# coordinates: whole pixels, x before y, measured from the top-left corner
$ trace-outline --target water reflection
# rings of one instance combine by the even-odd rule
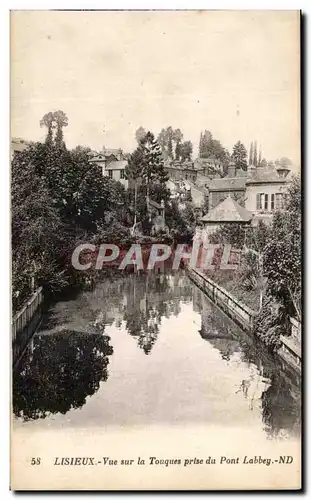
[[[202,293],[182,272],[171,274],[114,275],[97,285],[94,290],[82,293],[73,300],[62,301],[53,306],[19,365],[13,379],[13,405],[15,415],[26,420],[43,418],[51,414],[65,414],[72,409],[89,407],[83,416],[76,415],[77,422],[111,422],[115,424],[183,421],[218,422],[228,426],[237,419],[244,425],[260,425],[261,431],[269,437],[281,436],[288,433],[298,435],[300,423],[300,395],[299,378],[282,366],[278,358],[268,354],[264,347],[243,332]],[[89,405],[90,398],[96,391],[100,396]],[[107,368],[112,353],[109,378]],[[99,384],[108,380],[107,384]]]
[[[124,292],[125,300],[123,320],[125,321],[127,331],[134,337],[138,339],[137,343],[147,356],[151,351],[158,337],[162,319],[163,317],[167,318],[171,315],[177,316],[180,312],[181,301],[190,301],[192,294],[192,286],[186,276],[181,277],[179,274],[171,275],[150,273],[146,275],[135,275],[130,279],[125,282]]]
[[[230,321],[228,317],[217,308],[213,304],[199,289],[195,287],[193,297],[194,308],[201,313],[201,324],[200,335],[218,350],[223,360],[229,361],[237,354],[240,361],[245,363],[250,367],[248,377],[242,379],[236,393],[240,393],[250,402],[250,409],[254,408],[255,400],[260,403],[263,422],[265,430],[269,437],[283,436],[285,430],[293,434],[300,434],[300,377],[287,366],[282,365],[278,357],[268,353],[264,346],[253,338],[249,337]],[[264,390],[256,390],[262,382],[267,386]]]
[[[38,335],[34,336],[25,355],[19,364],[17,369],[13,375],[13,410],[15,415],[26,420],[44,418],[51,414],[59,413],[66,414],[70,409],[82,407],[86,401],[86,397],[94,394],[99,388],[101,382],[107,380],[108,376],[107,368],[109,361],[108,357],[114,352],[109,343],[109,337],[97,333],[87,334],[64,330],[64,331],[51,335]]]

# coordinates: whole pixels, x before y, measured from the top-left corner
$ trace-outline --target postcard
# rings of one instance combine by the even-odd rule
[[[179,10],[165,11],[83,11],[15,10],[11,12],[11,204],[12,280],[11,489],[17,491],[37,490],[162,491],[301,490],[301,389],[302,365],[301,244],[300,11]]]

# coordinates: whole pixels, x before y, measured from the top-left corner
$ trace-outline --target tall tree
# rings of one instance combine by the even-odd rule
[[[137,195],[138,183],[142,176],[143,164],[143,153],[144,155],[143,148],[140,141],[140,144],[136,150],[130,155],[127,166],[125,170],[127,178],[133,181],[134,185],[134,228],[137,221]],[[142,141],[146,135],[146,134],[141,138],[141,142]]]
[[[56,131],[55,142],[56,146],[60,147],[64,147],[65,145],[63,135],[63,128],[67,126],[68,126],[68,119],[66,115],[63,111],[59,110],[54,113],[54,119],[56,123]]]
[[[47,129],[47,133],[46,137],[45,142],[50,147],[53,143],[54,138],[53,135],[53,131],[55,127],[54,117],[52,112],[48,112],[48,113],[44,115],[42,119],[40,121],[40,126],[42,127],[46,127]]]
[[[247,170],[247,151],[245,147],[241,142],[242,141],[239,141],[234,145],[233,150],[232,157],[234,160],[236,164],[237,168],[239,168],[243,170]]]
[[[149,196],[151,183],[158,183],[162,185],[166,183],[168,179],[168,175],[164,169],[164,165],[163,158],[161,153],[161,149],[153,134],[149,130],[144,139],[141,143],[142,147],[142,179],[146,186],[147,190],[147,212],[150,218],[151,216],[150,211]]]
[[[141,125],[136,131],[135,136],[137,143],[140,144],[141,140],[145,137],[147,132],[146,131]]]
[[[68,119],[66,115],[63,111],[59,110],[55,112],[50,112],[44,115],[40,122],[41,127],[45,126],[47,129],[46,144],[50,146],[54,143],[58,147],[64,147],[63,131],[63,127],[68,126]]]
[[[258,162],[258,166],[261,166],[262,158],[262,152],[261,147],[260,145],[259,153]]]
[[[180,146],[181,161],[191,160],[191,158],[193,150],[193,146],[191,142],[192,141],[184,141]]]
[[[253,162],[254,166],[257,166],[258,165],[257,150],[257,141],[255,141],[254,146],[253,158]]]
[[[249,159],[248,163],[249,165],[253,165],[253,140],[250,145],[249,155]]]

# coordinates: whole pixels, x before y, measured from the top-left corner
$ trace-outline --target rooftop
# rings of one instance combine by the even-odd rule
[[[236,202],[230,195],[227,198],[214,208],[207,214],[203,217],[201,219],[202,222],[211,222],[209,223],[218,222],[249,222],[252,218],[252,214],[247,210]]]
[[[226,191],[241,190],[245,189],[246,179],[246,177],[225,177],[223,178],[216,178],[212,179],[209,185],[210,192],[211,191]]]
[[[121,161],[115,160],[117,161],[112,161],[107,165],[106,169],[109,170],[120,170],[125,169],[125,168],[128,164],[129,163],[125,160],[119,160]]]
[[[249,169],[246,183],[251,184],[273,182],[286,182],[286,178],[281,178],[274,165],[268,165],[265,167],[254,167]]]

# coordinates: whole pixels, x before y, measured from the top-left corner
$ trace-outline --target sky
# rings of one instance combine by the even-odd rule
[[[61,109],[68,115],[69,125],[64,131],[68,148],[81,144],[98,150],[104,145],[109,148],[121,148],[130,153],[136,147],[135,132],[140,125],[157,135],[163,127],[171,126],[182,130],[185,140],[193,141],[195,157],[201,131],[207,129],[231,152],[234,144],[240,139],[249,150],[250,142],[256,140],[262,147],[263,155],[268,161],[287,155],[297,166],[300,162],[300,102],[299,11],[159,11],[121,12],[29,11],[14,11],[11,15],[11,136],[30,140],[43,140],[46,132],[38,125],[44,113]]]

